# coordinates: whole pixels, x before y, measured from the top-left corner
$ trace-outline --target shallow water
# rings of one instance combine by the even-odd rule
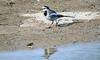
[[[58,47],[57,48],[57,52],[56,52],[53,54],[47,59],[46,59],[43,57],[44,53],[44,50],[42,48],[38,48],[33,50],[25,50],[21,51],[9,52],[1,52],[0,55],[0,60],[96,60],[100,60],[100,43],[98,42],[92,43],[94,42],[90,43],[83,43],[69,44]]]

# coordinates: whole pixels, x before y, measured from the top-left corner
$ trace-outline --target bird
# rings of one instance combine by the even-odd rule
[[[48,18],[49,21],[53,21],[52,22],[49,27],[50,29],[51,27],[55,20],[56,23],[56,26],[58,26],[58,22],[57,19],[63,17],[67,17],[76,18],[72,16],[67,16],[59,14],[55,11],[50,8],[48,7],[50,6],[43,6],[42,9],[44,13],[43,13],[47,20]]]

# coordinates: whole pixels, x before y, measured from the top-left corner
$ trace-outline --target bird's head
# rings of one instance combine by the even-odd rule
[[[42,9],[43,11],[47,11],[51,9],[47,6],[43,6]]]

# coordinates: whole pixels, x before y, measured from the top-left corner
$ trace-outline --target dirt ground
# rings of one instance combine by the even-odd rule
[[[39,29],[32,27],[19,27],[22,23],[23,25],[22,20],[23,22],[26,18],[27,19],[31,17],[23,17],[19,16],[19,14],[28,13],[36,13],[41,12],[41,7],[45,5],[47,5],[59,12],[72,11],[70,12],[83,11],[87,11],[100,12],[100,0],[42,0],[39,2],[35,0],[4,0],[0,0],[0,51],[13,51],[21,49],[28,49],[26,45],[29,43],[33,42],[33,48],[41,47],[44,48],[49,47],[53,47],[58,46],[62,44],[73,43],[82,42],[99,41],[100,41],[100,19],[92,20],[90,22],[80,23],[75,23],[68,26],[58,27],[53,27],[50,29]]]

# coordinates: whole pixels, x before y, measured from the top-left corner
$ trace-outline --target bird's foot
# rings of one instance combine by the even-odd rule
[[[50,29],[52,27],[50,26],[48,27],[46,27],[46,29]]]
[[[58,25],[55,26],[58,27]]]
[[[59,25],[57,21],[56,23],[56,27],[60,26]]]

